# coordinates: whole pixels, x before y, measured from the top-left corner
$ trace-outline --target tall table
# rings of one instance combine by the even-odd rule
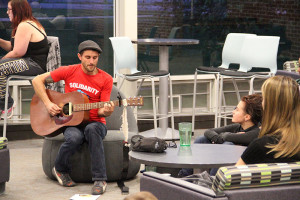
[[[235,145],[213,144],[194,144],[189,147],[169,148],[163,153],[157,153],[141,152],[129,151],[129,157],[130,159],[146,165],[161,167],[174,168],[196,168],[203,169],[210,168],[217,168],[223,166],[233,165],[237,162],[244,151],[246,147],[242,146]]]
[[[154,38],[150,38],[146,39],[140,39],[132,42],[143,45],[154,45],[159,46],[159,70],[169,71],[169,47],[177,45],[189,45],[198,44],[200,40],[192,39],[185,39]],[[168,114],[168,82],[167,77],[163,77],[165,78],[160,78],[159,83],[159,113],[165,116]],[[159,127],[157,132],[157,137],[165,139],[175,139],[179,138],[178,131],[172,134],[172,129],[168,128],[168,118],[164,118],[159,120]],[[150,130],[142,133],[141,134],[147,137],[150,136],[154,136],[155,134],[154,130]]]

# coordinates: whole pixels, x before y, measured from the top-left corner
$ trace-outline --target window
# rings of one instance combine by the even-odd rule
[[[287,3],[281,0],[268,1],[250,0],[188,0],[178,1],[138,0],[138,38],[159,37],[163,38],[170,37],[199,39],[199,45],[183,46],[172,47],[172,52],[170,56],[170,71],[172,75],[187,74],[193,74],[197,66],[219,66],[221,63],[221,57],[223,44],[228,33],[235,32],[254,33],[258,35],[265,35],[280,36],[280,43],[278,53],[278,69],[282,69],[282,66],[285,61],[299,58],[299,47],[300,47],[298,26],[297,26],[299,14],[299,1],[293,0]],[[139,45],[139,69],[144,70],[158,70],[158,47],[152,46],[150,47]],[[171,30],[176,27],[178,28],[175,34],[170,35]]]

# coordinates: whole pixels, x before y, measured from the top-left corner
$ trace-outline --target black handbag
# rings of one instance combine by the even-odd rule
[[[139,135],[134,135],[131,139],[132,150],[134,151],[145,152],[160,153],[165,152],[163,151],[167,149],[167,144],[165,141],[165,140],[155,137],[146,137]]]

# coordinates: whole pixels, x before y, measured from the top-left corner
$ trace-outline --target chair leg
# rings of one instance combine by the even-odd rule
[[[223,113],[224,113],[223,115],[221,111],[221,116],[220,121],[223,117],[224,125],[225,127],[227,124],[226,116],[227,118],[226,108],[227,104],[226,106],[226,101],[224,92],[223,91],[221,92],[222,96],[222,100],[221,109],[223,109]],[[220,124],[219,128],[221,126]]]
[[[8,103],[8,99],[9,91],[8,93],[9,87],[9,82],[11,78],[12,77],[8,77],[7,79],[6,86],[6,92],[5,99],[5,103],[4,112],[5,110],[4,117],[3,132],[3,137],[6,137],[7,121],[7,117]]]
[[[122,78],[122,80],[120,86],[118,88],[119,91],[121,91],[121,88],[125,80],[125,78]],[[120,78],[121,78],[121,77],[120,76]]]
[[[144,79],[142,79],[140,84],[139,85],[137,89],[136,96],[138,96],[139,92],[144,81]]]
[[[153,115],[154,120],[154,124],[155,136],[157,137],[158,134],[157,129],[157,119],[156,106],[155,91],[155,86],[153,78],[149,78],[151,79],[152,89],[152,95],[153,109],[153,113],[154,117]]]
[[[232,79],[233,85],[235,90],[238,102],[241,100],[241,99],[238,87],[235,79],[233,77]]]
[[[173,97],[172,86],[172,82],[170,74],[169,77],[168,75],[169,81],[170,89],[169,87],[170,92],[169,90],[170,96],[170,102],[171,106],[170,104],[171,110],[171,119],[172,135],[172,140],[175,138],[174,133],[175,133],[174,130],[174,117],[173,102]]]
[[[195,70],[194,81],[194,85],[193,96],[193,100],[192,115],[192,131],[194,134],[195,124],[195,117],[196,101],[196,95],[197,79],[197,70]]]
[[[218,122],[219,118],[218,120],[219,106],[219,100],[220,84],[220,76],[219,74],[215,74],[215,98],[214,96],[215,100],[215,110],[214,108],[215,115],[215,119],[214,128],[217,128],[218,126]]]
[[[249,95],[253,94],[254,92],[254,81],[255,77],[254,76],[252,77],[251,78],[249,82],[250,89],[249,90]]]
[[[223,76],[220,76],[220,84],[219,82],[220,86],[219,91],[218,103],[217,107],[218,113],[218,123],[217,127],[220,127],[221,126],[222,112],[221,113],[222,106],[223,94],[224,96],[223,87]]]

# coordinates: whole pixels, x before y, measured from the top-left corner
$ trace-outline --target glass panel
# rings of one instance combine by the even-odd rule
[[[20,118],[30,118],[27,116],[25,116],[30,114],[30,101],[25,101],[27,102],[22,102],[22,112],[21,110],[22,114],[22,117]]]
[[[193,106],[193,96],[191,95],[183,95],[182,98],[182,108],[192,108]],[[207,107],[207,95],[196,95],[196,108],[203,107]]]
[[[103,51],[99,60],[98,67],[112,75],[113,75],[113,55],[109,37],[113,36],[113,0],[79,0],[81,1],[73,0],[40,0],[36,1],[29,1],[33,10],[33,14],[41,23],[49,36],[55,36],[59,37],[62,65],[76,64],[80,62],[77,55],[78,44],[85,40],[93,40],[99,44]],[[0,13],[0,38],[9,39],[10,37],[9,31],[11,26],[6,13],[7,5],[7,0],[0,3],[1,12]]]
[[[25,87],[21,87],[20,90],[21,88],[21,99],[22,101],[26,100],[30,100],[31,101],[33,94],[34,96],[34,91],[32,87],[27,87],[29,88]]]
[[[277,61],[278,65],[278,69],[282,69],[284,61],[297,59],[299,56],[299,47],[300,45],[297,26],[299,18],[295,17],[299,11],[299,1],[294,0],[287,3],[281,0],[266,1],[250,0],[185,0],[181,1],[167,0],[138,0],[138,38],[145,38],[157,37],[164,38],[172,37],[179,38],[191,38],[200,40],[199,45],[181,46],[176,46],[170,47],[170,61],[169,66],[171,74],[193,74],[196,66],[219,66],[221,63],[221,57],[223,45],[227,34],[232,32],[253,33],[260,35],[280,36],[280,42]],[[151,71],[158,69],[158,46],[153,46],[139,45],[138,50],[138,57],[139,69]],[[175,31],[171,35],[171,30]]]
[[[21,93],[21,105],[22,103],[21,108],[22,108],[21,110],[22,118],[24,118],[23,114],[24,115],[29,115],[30,113],[30,105],[32,97],[34,93],[34,91],[32,87],[20,87]]]

